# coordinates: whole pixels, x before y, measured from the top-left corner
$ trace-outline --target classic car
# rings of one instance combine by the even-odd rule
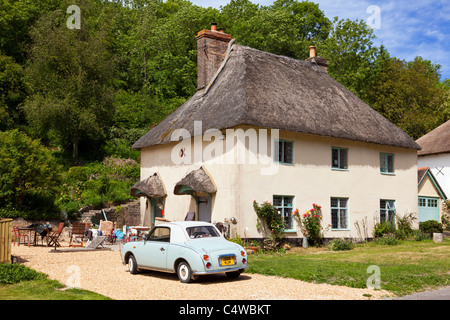
[[[248,267],[247,260],[247,254],[243,247],[225,239],[216,227],[212,224],[199,221],[182,221],[178,222],[168,222],[155,226],[142,240],[124,243],[121,249],[122,262],[127,265],[131,274],[135,274],[144,269],[175,273],[177,273],[179,280],[184,283],[190,282],[197,279],[201,275],[223,273],[232,278],[236,278]]]

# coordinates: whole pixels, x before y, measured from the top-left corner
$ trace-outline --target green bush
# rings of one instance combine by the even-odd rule
[[[434,220],[427,220],[429,221],[420,222],[419,225],[419,230],[425,233],[432,235],[432,233],[441,233],[443,232],[443,228],[442,224]]]
[[[352,241],[351,240],[347,240],[342,238],[332,240],[329,244],[330,248],[334,251],[339,251],[352,250],[354,247],[354,245]]]
[[[383,237],[386,234],[391,234],[395,233],[396,229],[395,227],[395,223],[390,221],[386,221],[388,222],[384,222],[375,224],[374,229],[374,237],[377,238]]]
[[[403,216],[396,215],[396,219],[397,229],[395,233],[398,239],[403,240],[405,240],[409,238],[414,235],[413,228],[412,230],[412,225],[413,221],[417,218],[411,213]]]
[[[430,235],[419,230],[413,230],[413,233],[412,233],[414,240],[419,241],[427,240],[431,238],[431,236]]]
[[[12,284],[17,283],[23,281],[37,280],[46,278],[47,276],[44,274],[22,265],[18,264],[0,264],[0,283],[7,284]]]
[[[386,234],[385,234],[381,237],[380,237],[375,240],[375,243],[383,245],[398,245],[400,242],[396,235],[392,233],[388,233]]]

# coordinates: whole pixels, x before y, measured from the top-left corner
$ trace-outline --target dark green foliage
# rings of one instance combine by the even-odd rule
[[[342,238],[338,238],[329,242],[329,244],[330,248],[334,251],[343,251],[352,250],[354,247],[354,245],[351,239],[347,240]]]
[[[22,281],[26,281],[43,279],[47,277],[45,274],[36,271],[32,269],[22,265],[18,264],[8,264],[0,264],[0,283],[7,284],[11,284],[18,283]]]
[[[52,199],[55,195],[60,182],[60,168],[50,151],[41,144],[39,140],[34,140],[16,129],[11,131],[0,132],[0,206],[8,208],[13,212],[15,209],[22,210],[38,209],[44,212],[54,209]]]
[[[421,232],[427,233],[432,235],[432,233],[441,233],[443,232],[443,228],[442,224],[434,220],[427,220],[429,221],[420,222],[419,224],[419,228]]]

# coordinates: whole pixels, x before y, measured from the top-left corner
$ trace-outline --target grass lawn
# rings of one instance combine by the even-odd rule
[[[30,268],[20,265],[0,264],[0,300],[110,300],[109,298],[96,293],[85,290],[77,289],[69,289],[57,281],[49,279],[46,274],[38,272]]]
[[[403,241],[398,245],[393,246],[376,244],[372,242],[356,246],[352,251],[331,251],[325,248],[297,248],[286,253],[257,254],[249,256],[249,268],[246,272],[278,276],[297,279],[310,282],[342,285],[357,288],[365,288],[368,279],[374,272],[367,273],[368,266],[374,265],[380,267],[381,288],[392,292],[397,295],[404,295],[450,285],[450,239],[445,239],[443,243],[435,244],[431,240],[421,241]]]
[[[25,281],[14,284],[0,284],[0,300],[111,300],[111,299],[96,293],[85,290],[77,289],[67,289],[66,287],[55,280],[45,279],[41,280],[37,280]]]

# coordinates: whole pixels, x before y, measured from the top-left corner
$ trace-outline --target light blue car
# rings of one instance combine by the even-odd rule
[[[177,273],[179,280],[184,283],[196,280],[198,276],[217,273],[223,273],[232,278],[236,278],[248,267],[247,260],[247,254],[243,247],[224,238],[216,227],[209,223],[198,221],[183,221],[179,222],[168,222],[155,226],[143,240],[125,243],[121,249],[122,262],[127,265],[131,274],[136,274],[142,269],[154,270],[172,273]]]

